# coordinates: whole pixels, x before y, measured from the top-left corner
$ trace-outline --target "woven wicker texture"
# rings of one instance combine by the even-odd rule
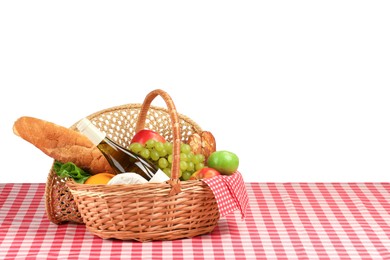
[[[76,204],[74,200],[73,196],[69,190],[65,180],[58,177],[56,173],[51,169],[47,179],[45,190],[46,214],[49,220],[55,224],[59,224],[67,222],[83,223],[82,218],[79,212]]]
[[[70,221],[79,223],[84,222],[88,230],[99,237],[141,241],[160,240],[170,240],[191,237],[211,232],[215,227],[219,218],[218,208],[213,193],[206,184],[201,181],[188,181],[182,182],[178,181],[180,146],[180,142],[187,140],[192,133],[201,133],[202,129],[193,121],[184,115],[178,114],[172,100],[168,94],[161,90],[155,90],[147,95],[143,104],[129,104],[102,110],[87,117],[113,140],[125,147],[129,146],[132,137],[137,130],[145,128],[151,129],[163,135],[167,141],[173,142],[173,161],[171,178],[167,183],[155,184],[113,185],[90,185],[78,184],[72,181],[65,182],[57,177],[51,169],[48,179],[46,190],[46,203],[48,218],[55,223]],[[168,109],[152,106],[151,103],[156,96],[161,96],[167,104]]]
[[[69,184],[87,228],[90,232],[102,238],[115,238],[125,240],[147,241],[152,240],[170,240],[191,237],[211,232],[216,225],[219,218],[218,208],[211,190],[200,181],[181,182],[181,192],[175,195],[169,196],[171,187],[167,184],[102,185],[85,185],[73,183]]]

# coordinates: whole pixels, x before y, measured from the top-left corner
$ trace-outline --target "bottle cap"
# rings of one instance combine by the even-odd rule
[[[88,137],[95,146],[97,146],[106,136],[106,134],[102,132],[94,125],[92,123],[89,119],[85,118],[84,118],[78,122],[76,126],[79,131]]]

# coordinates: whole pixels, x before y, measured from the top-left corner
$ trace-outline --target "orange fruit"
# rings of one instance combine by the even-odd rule
[[[93,175],[88,178],[84,183],[85,184],[106,184],[116,175],[109,173],[100,173]]]

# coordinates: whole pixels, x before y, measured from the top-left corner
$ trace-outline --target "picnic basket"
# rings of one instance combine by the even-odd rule
[[[201,127],[191,119],[177,112],[171,97],[164,90],[156,89],[149,93],[142,104],[129,104],[106,109],[95,113],[87,117],[89,119],[112,139],[125,147],[129,146],[132,136],[140,129],[147,128],[158,132],[165,137],[167,141],[173,142],[173,160],[170,180],[163,183],[129,184],[115,185],[91,185],[79,184],[71,180],[60,179],[54,172],[52,167],[49,174],[45,192],[46,196],[46,209],[48,217],[51,221],[58,224],[70,221],[78,223],[84,223],[90,232],[102,238],[112,238],[124,240],[150,241],[155,240],[170,240],[193,237],[211,232],[216,226],[220,216],[216,200],[211,188],[202,181],[179,181],[180,142],[187,140],[192,133],[202,133]],[[152,102],[158,95],[163,99],[167,108],[152,106]]]

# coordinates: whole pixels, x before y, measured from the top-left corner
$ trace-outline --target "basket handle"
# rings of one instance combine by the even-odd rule
[[[158,96],[161,96],[167,106],[171,121],[173,136],[173,146],[172,151],[173,157],[171,173],[171,177],[169,183],[172,187],[170,195],[174,195],[180,192],[180,182],[179,178],[180,160],[180,148],[181,142],[180,127],[177,110],[176,109],[173,101],[169,94],[164,91],[160,89],[155,89],[148,94],[145,98],[140,110],[137,121],[135,129],[136,134],[140,130],[144,129],[145,125],[146,117],[152,101]]]

